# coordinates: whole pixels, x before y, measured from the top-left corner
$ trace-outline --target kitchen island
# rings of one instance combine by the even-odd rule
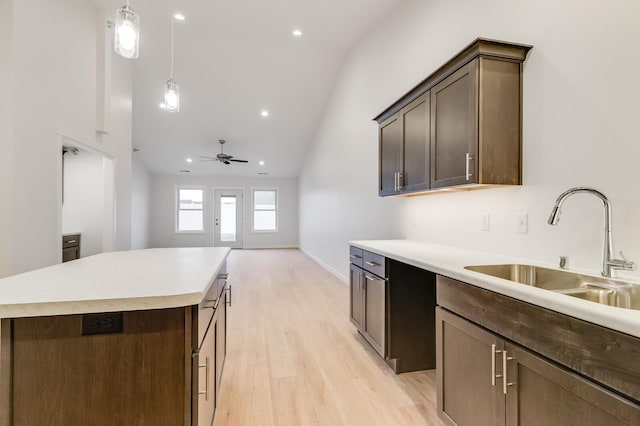
[[[226,307],[230,300],[226,272],[227,248],[170,248],[105,253],[2,279],[0,285],[0,425],[118,425],[210,425],[213,417],[226,349]]]

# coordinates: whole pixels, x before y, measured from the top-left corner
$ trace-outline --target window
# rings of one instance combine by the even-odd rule
[[[177,188],[177,219],[176,228],[177,232],[204,232],[204,188]]]
[[[277,189],[257,189],[253,191],[253,231],[262,232],[277,232]]]

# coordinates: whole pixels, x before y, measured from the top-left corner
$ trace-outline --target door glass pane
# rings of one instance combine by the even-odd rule
[[[221,210],[220,215],[220,240],[226,242],[232,242],[237,240],[236,232],[236,222],[237,202],[235,196],[221,196],[220,199]]]

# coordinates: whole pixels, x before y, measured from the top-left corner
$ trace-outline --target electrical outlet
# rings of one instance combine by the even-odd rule
[[[483,231],[489,231],[490,227],[490,217],[489,213],[482,213],[480,216],[480,230]]]
[[[108,334],[117,333],[121,333],[123,330],[123,312],[113,312],[109,313],[102,313],[82,314],[82,335]]]
[[[516,216],[517,229],[517,233],[523,234],[527,234],[528,232],[528,214],[526,213],[517,213]]]

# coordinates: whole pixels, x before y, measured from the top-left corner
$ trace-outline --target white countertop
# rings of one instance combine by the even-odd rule
[[[203,248],[167,248],[125,251],[104,253],[0,279],[0,318],[9,318],[118,311],[157,309],[199,304],[222,267],[230,248]]]
[[[558,270],[557,266],[525,259],[409,240],[370,240],[368,241],[350,241],[349,244],[390,258],[492,291],[612,329],[635,336],[640,338],[640,311],[604,305],[561,294],[464,269],[465,266],[499,264],[530,264]],[[597,271],[575,271],[586,275],[599,276]]]

